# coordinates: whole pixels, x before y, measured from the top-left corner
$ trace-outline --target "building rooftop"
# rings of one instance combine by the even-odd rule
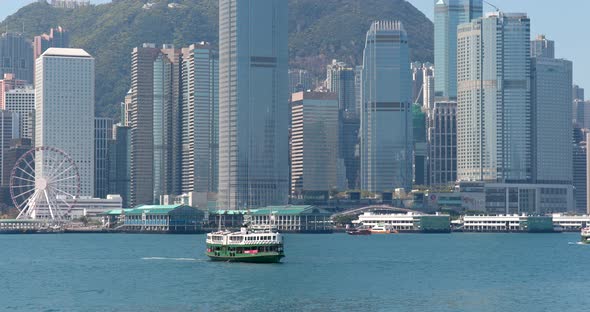
[[[91,58],[92,56],[84,50],[83,49],[61,48],[49,48],[41,55],[44,56],[54,56],[75,57],[80,57]]]

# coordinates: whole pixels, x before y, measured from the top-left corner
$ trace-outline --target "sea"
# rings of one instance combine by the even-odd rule
[[[516,311],[520,312],[555,311],[590,311],[590,245],[578,245],[579,233],[545,234],[413,234],[354,236],[343,234],[286,234],[285,245],[286,256],[281,264],[251,264],[212,262],[205,257],[205,235],[97,234],[0,235],[0,311],[309,311]]]

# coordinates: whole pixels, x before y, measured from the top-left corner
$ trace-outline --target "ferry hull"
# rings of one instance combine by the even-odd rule
[[[258,255],[233,257],[231,256],[218,256],[207,254],[208,257],[213,261],[235,262],[254,263],[279,263],[284,256],[283,254],[267,255]]]
[[[586,244],[590,244],[590,236],[582,236],[581,239],[581,243]]]

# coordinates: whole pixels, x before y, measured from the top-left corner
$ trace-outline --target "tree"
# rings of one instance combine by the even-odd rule
[[[348,224],[352,224],[352,221],[357,219],[358,218],[354,215],[338,215],[332,218],[332,219],[335,224],[340,226],[344,226]]]

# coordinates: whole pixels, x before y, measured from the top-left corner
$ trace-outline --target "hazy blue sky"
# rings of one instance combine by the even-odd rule
[[[587,38],[585,22],[587,17],[587,12],[590,12],[590,0],[567,0],[563,1],[547,0],[488,0],[505,12],[527,12],[532,21],[531,36],[534,37],[538,34],[544,34],[550,39],[556,41],[556,57],[568,59],[574,61],[574,82],[583,87],[590,89],[590,58],[588,54],[590,44]],[[0,0],[0,20],[17,11],[20,7],[37,0]],[[422,11],[425,15],[432,19],[433,15],[434,0],[407,0]],[[110,0],[92,0],[93,3],[101,3],[110,2]],[[492,7],[485,5],[483,11],[494,11]]]

